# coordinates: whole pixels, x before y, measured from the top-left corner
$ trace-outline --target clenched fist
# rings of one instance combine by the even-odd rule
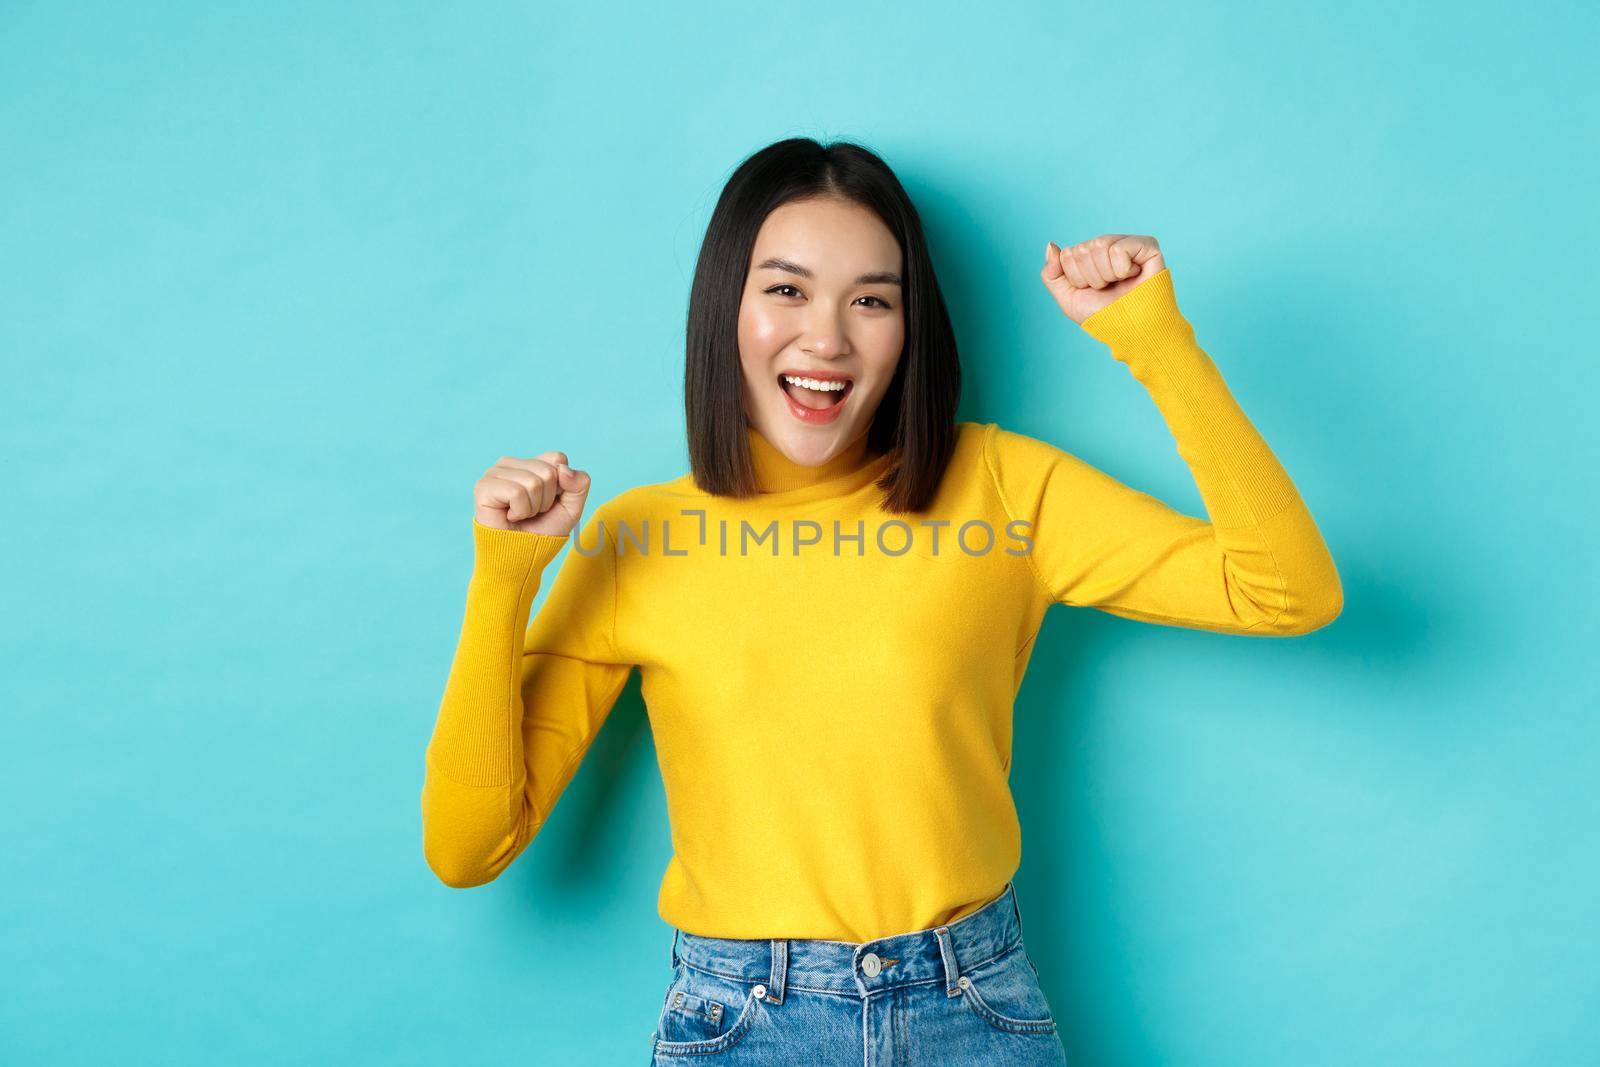
[[[480,524],[497,529],[566,536],[578,525],[591,483],[587,473],[569,468],[567,456],[558,450],[527,458],[502,457],[474,485],[475,517]]]
[[[1065,249],[1060,248],[1052,241],[1047,243],[1045,264],[1041,272],[1042,281],[1068,317],[1077,324],[1165,268],[1156,238],[1148,236],[1106,234]]]

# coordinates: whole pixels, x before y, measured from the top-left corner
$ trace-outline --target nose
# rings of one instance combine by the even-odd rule
[[[803,336],[799,347],[806,354],[817,358],[830,359],[848,355],[850,351],[848,342],[842,330],[838,329],[834,323],[818,323]]]
[[[851,351],[843,318],[850,310],[838,300],[819,299],[808,304],[804,311],[805,318],[799,347],[805,353],[817,358],[830,359],[848,355]]]

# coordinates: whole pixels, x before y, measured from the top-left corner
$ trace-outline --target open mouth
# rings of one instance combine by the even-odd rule
[[[781,389],[798,405],[810,411],[826,412],[840,407],[853,389],[855,380],[827,381],[780,373],[778,380]]]

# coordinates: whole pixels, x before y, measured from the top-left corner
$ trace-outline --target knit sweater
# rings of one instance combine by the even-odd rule
[[[1047,607],[1059,603],[1149,622],[1257,637],[1308,634],[1341,612],[1341,584],[1324,540],[1291,480],[1239,406],[1176,305],[1170,273],[1164,269],[1084,320],[1082,327],[1128,367],[1160,410],[1198,487],[1209,519],[1187,516],[1047,442],[988,423],[963,422],[941,486],[926,511],[897,516],[878,507],[889,456],[868,453],[865,432],[822,466],[800,466],[747,426],[760,494],[741,500],[702,492],[689,475],[628,489],[599,506],[572,538],[494,529],[472,520],[474,556],[460,635],[426,756],[422,804],[425,861],[445,885],[470,888],[495,880],[537,836],[636,667],[664,784],[673,851],[658,892],[659,916],[688,933],[731,938],[816,938],[855,942],[951,923],[996,897],[1020,865],[1020,827],[1010,787],[1013,705]],[[548,564],[571,543],[540,610],[528,619]]]

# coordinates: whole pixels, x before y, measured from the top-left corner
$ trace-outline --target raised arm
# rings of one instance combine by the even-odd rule
[[[443,883],[460,889],[496,879],[537,834],[605,721],[632,669],[616,651],[614,536],[600,534],[602,507],[561,566],[543,604],[530,623],[529,614],[547,565],[568,541],[568,536],[488,527],[473,518],[474,564],[468,587],[464,621],[432,735],[427,746],[421,803],[425,862]]]
[[[1197,485],[1209,519],[1186,516],[1152,496],[1129,487],[1062,449],[1028,436],[992,427],[987,444],[992,475],[1010,518],[1030,521],[1030,560],[1042,591],[1050,600],[1143,621],[1248,635],[1302,635],[1328,624],[1342,611],[1342,584],[1322,536],[1288,474],[1241,409],[1176,304],[1171,275],[1155,253],[1155,269],[1123,256],[1118,267],[1139,276],[1080,320],[1085,331],[1105,344],[1145,387],[1162,414]]]

